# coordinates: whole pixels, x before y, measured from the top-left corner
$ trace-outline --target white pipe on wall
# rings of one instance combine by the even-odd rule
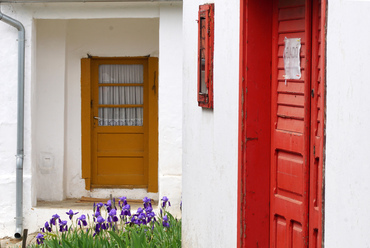
[[[21,238],[22,234],[23,224],[23,168],[24,146],[23,142],[24,132],[24,76],[25,54],[25,30],[23,25],[18,21],[10,17],[3,14],[0,8],[0,20],[14,27],[18,30],[18,95],[17,118],[17,144],[16,167],[16,225],[15,238]]]

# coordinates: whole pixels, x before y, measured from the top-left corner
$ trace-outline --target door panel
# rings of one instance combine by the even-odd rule
[[[278,0],[274,2],[273,15],[272,92],[271,119],[272,125],[271,140],[272,138],[271,161],[270,226],[270,247],[306,247],[308,243],[308,215],[309,149],[310,139],[310,63],[311,31],[310,27],[311,19],[311,10],[310,1]],[[283,55],[285,43],[284,37],[291,38],[301,38],[301,49],[300,53],[301,63],[301,78],[296,80],[285,80],[284,76],[285,72],[284,68]]]
[[[146,89],[148,84],[148,65],[146,60],[122,60],[94,60],[92,64],[92,86],[93,90],[92,101],[94,118],[92,120],[93,124],[92,141],[93,139],[92,166],[92,183],[93,187],[115,186],[129,185],[135,187],[147,187],[148,182],[147,177],[148,170],[146,160],[148,156],[148,147],[144,145],[147,140],[148,133],[144,130],[149,124],[147,116],[148,94],[149,93]]]
[[[157,81],[158,59],[145,57],[129,58],[93,58],[81,59],[81,77],[82,141],[82,175],[85,180],[86,189],[95,188],[147,188],[149,192],[158,192],[158,114]]]

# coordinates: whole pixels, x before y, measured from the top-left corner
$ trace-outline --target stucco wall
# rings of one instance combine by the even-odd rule
[[[17,29],[2,22],[0,22],[0,85],[1,89],[0,106],[0,188],[2,199],[0,202],[0,237],[5,235],[12,236],[15,232],[15,183],[16,139],[17,135],[16,131],[17,123],[17,91],[18,45],[17,41],[18,37],[18,33]],[[24,134],[24,168],[23,173],[24,177],[23,204],[29,208],[25,209],[25,214],[29,213],[30,207],[35,201],[35,194],[31,191],[33,178],[31,164],[32,159],[31,138],[31,95],[33,91],[31,84],[31,74],[32,66],[30,58],[31,56],[31,49],[35,47],[32,38],[32,32],[26,32],[25,89],[25,117],[24,121],[25,125]],[[3,13],[9,15],[23,23],[26,30],[32,30],[32,18],[29,14],[21,15],[10,6],[2,5],[1,8]]]
[[[370,27],[370,1],[342,1],[330,0],[328,4],[327,66],[327,108],[325,186],[325,247],[370,247],[370,213],[369,209],[370,203],[370,182],[369,178],[370,172],[370,133],[369,129],[370,117],[370,76],[369,72],[370,64],[369,56],[370,52],[370,36],[368,31]]]
[[[49,200],[61,200],[66,198],[83,196],[106,197],[111,193],[115,196],[125,195],[131,198],[140,198],[147,196],[157,199],[163,195],[173,196],[172,203],[179,204],[181,197],[181,126],[182,120],[181,101],[176,101],[181,97],[182,69],[181,53],[178,48],[182,37],[181,21],[182,3],[89,3],[75,3],[71,4],[2,4],[2,11],[6,14],[22,21],[26,29],[27,40],[26,51],[26,73],[25,168],[25,195],[24,199],[25,225],[31,231],[37,229],[35,218],[31,213],[36,204],[36,199]],[[144,190],[101,190],[85,191],[81,173],[80,59],[88,54],[96,56],[142,56],[149,55],[159,57],[159,190],[158,194],[149,194]],[[0,22],[0,48],[0,63],[1,84],[5,92],[1,100],[0,132],[4,134],[0,144],[0,168],[3,180],[0,180],[0,190],[6,192],[4,201],[0,202],[0,215],[6,217],[0,219],[0,236],[13,236],[15,209],[15,182],[16,114],[16,97],[17,33],[15,29]],[[173,89],[177,87],[177,94],[173,94]],[[168,155],[166,149],[172,151]],[[46,219],[50,217],[37,216]]]
[[[183,247],[236,247],[237,206],[238,132],[238,102],[239,68],[239,0],[223,1],[215,1],[215,31],[214,64],[214,110],[207,110],[197,106],[197,46],[198,42],[197,29],[197,22],[199,5],[207,1],[184,1],[183,12],[183,60],[184,64],[183,75],[183,207]]]
[[[182,46],[183,42],[182,35],[182,9],[177,5],[162,5],[160,9],[159,38],[159,101],[158,105],[159,111],[159,184],[159,199],[166,195],[171,201],[172,206],[171,209],[172,213],[181,216],[180,212],[182,172],[182,71]]]

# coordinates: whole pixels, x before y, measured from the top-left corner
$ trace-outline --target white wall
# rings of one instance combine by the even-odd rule
[[[214,110],[201,109],[197,103],[197,24],[199,5],[207,1],[184,1],[183,5],[183,61],[184,65],[183,74],[183,214],[183,247],[236,247],[237,235],[237,183],[238,161],[238,105],[239,71],[239,0],[226,1],[215,0],[215,25],[214,70]]]
[[[1,89],[0,106],[0,189],[3,198],[0,202],[0,237],[5,236],[13,236],[15,232],[15,188],[15,170],[16,140],[17,134],[16,130],[17,124],[17,95],[18,41],[18,30],[0,21],[0,85]],[[24,175],[23,200],[25,215],[29,212],[29,208],[35,201],[35,196],[31,189],[32,181],[34,177],[31,173],[31,162],[33,158],[31,144],[31,94],[33,89],[31,87],[31,72],[32,68],[31,59],[31,49],[34,49],[31,36],[32,32],[26,32],[25,85],[25,96],[24,100],[25,104],[24,135],[24,155],[25,153],[23,175]],[[26,30],[32,30],[32,17],[28,14],[21,15],[10,6],[2,5],[1,9],[3,13],[23,23]]]
[[[25,212],[25,228],[36,231],[37,216],[32,216],[32,207],[36,205],[36,198],[44,200],[61,200],[65,198],[86,196],[99,197],[107,197],[111,193],[116,196],[125,195],[131,198],[140,198],[147,196],[154,198],[165,195],[169,196],[174,206],[178,205],[181,199],[181,129],[182,117],[181,104],[182,60],[180,47],[182,34],[181,25],[182,3],[89,3],[55,4],[2,4],[2,12],[22,21],[26,28],[27,41],[26,50],[26,71],[25,184],[24,208]],[[149,194],[144,190],[101,190],[86,191],[81,175],[80,59],[87,56],[87,52],[95,56],[159,56],[159,175],[159,194]],[[16,89],[17,33],[15,29],[0,22],[0,49],[0,63],[0,84],[5,91],[0,100],[0,132],[2,136],[0,143],[0,169],[1,173],[0,190],[5,193],[4,197],[5,201],[0,202],[0,215],[7,217],[0,220],[0,236],[13,236],[15,209],[15,182],[16,114]],[[177,94],[172,93],[176,88]]]
[[[65,126],[65,102],[66,94],[65,90],[66,44],[66,32],[67,22],[54,20],[46,21],[41,20],[36,23],[37,27],[36,70],[35,93],[36,97],[35,122],[35,131],[34,135],[35,147],[35,155],[37,163],[37,198],[41,200],[63,200],[65,197],[64,185],[63,181],[65,158],[64,159]]]
[[[370,133],[369,129],[370,117],[370,76],[369,72],[370,64],[369,56],[370,52],[370,15],[370,1],[342,1],[330,0],[328,4],[327,66],[327,115],[326,138],[325,187],[325,247],[370,247],[370,182],[369,178],[370,172]]]
[[[182,9],[180,5],[173,5],[167,4],[160,7],[160,24],[159,28],[160,32],[159,49],[159,104],[158,102],[159,113],[159,199],[166,195],[170,200],[172,205],[171,210],[173,214],[180,215],[181,190],[182,174],[182,79],[182,47],[183,43],[182,34]]]

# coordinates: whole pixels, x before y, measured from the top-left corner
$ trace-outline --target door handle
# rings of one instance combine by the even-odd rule
[[[98,120],[102,120],[100,119],[102,118],[95,116],[93,118]]]

